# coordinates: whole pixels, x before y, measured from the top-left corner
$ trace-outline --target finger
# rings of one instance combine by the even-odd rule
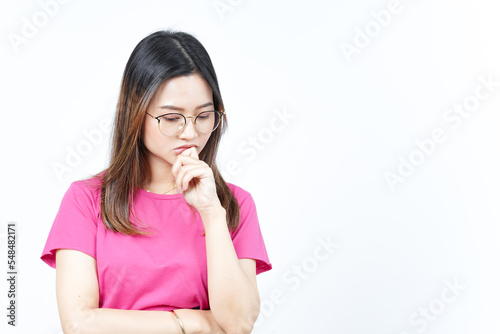
[[[185,156],[189,156],[195,159],[199,160],[199,158],[196,147],[192,147],[183,151],[180,155]]]
[[[211,172],[210,168],[205,162],[195,159],[196,163],[187,164],[183,165],[178,169],[176,179],[176,185],[178,189],[185,190],[189,184],[189,183],[194,177],[203,178],[207,177],[208,173]],[[186,173],[193,170],[199,170],[198,174],[189,174],[189,180],[186,180]],[[189,157],[185,157],[189,159],[194,159]]]
[[[206,177],[207,173],[207,169],[205,166],[197,165],[190,165],[188,166],[183,166],[179,172],[179,175],[176,180],[177,188],[178,190],[185,191],[189,186],[190,182],[194,179],[202,179]]]
[[[176,185],[177,191],[178,192],[184,191],[185,183],[184,179],[186,178],[186,173],[193,168],[197,167],[194,165],[187,165],[185,166],[181,166],[178,171],[176,177],[175,181]],[[192,179],[189,179],[187,183],[190,183],[188,182]]]
[[[178,155],[180,156],[177,156],[176,160],[172,166],[172,167],[171,171],[174,177],[177,179],[179,170],[182,166],[189,165],[193,164],[204,163],[204,162],[198,159],[194,158],[190,156]]]
[[[172,167],[172,173],[176,178],[177,176],[178,170],[181,166],[189,163],[193,163],[200,160],[199,159],[198,154],[197,155],[196,147],[192,147],[188,149],[187,149],[182,152],[177,156],[176,161]],[[189,158],[193,160],[187,160],[184,158]]]

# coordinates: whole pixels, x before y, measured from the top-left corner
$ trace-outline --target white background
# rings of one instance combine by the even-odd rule
[[[372,334],[455,333],[500,333],[499,243],[500,157],[499,151],[500,61],[498,6],[496,1],[469,0],[333,1],[198,0],[194,1],[69,1],[48,7],[37,1],[2,1],[0,6],[1,88],[1,182],[0,221],[1,262],[6,274],[6,223],[17,222],[18,290],[17,328],[7,326],[7,281],[1,279],[1,333],[61,333],[55,295],[55,271],[39,259],[63,195],[71,182],[105,169],[108,159],[110,133],[99,124],[112,120],[123,69],[136,43],[157,29],[172,28],[192,33],[206,46],[216,69],[229,119],[229,127],[220,150],[219,165],[229,180],[253,194],[273,270],[258,276],[262,307],[254,333],[319,333]],[[450,107],[470,102],[471,114],[451,123]],[[416,143],[429,141],[435,131],[442,131],[441,142],[429,146],[425,155]],[[385,175],[403,172],[409,172],[391,187]],[[103,138],[90,144],[85,132],[100,132]],[[490,90],[482,86],[480,77],[493,81]],[[66,165],[67,171],[58,174],[53,167]],[[349,55],[341,50],[349,47],[357,52]],[[11,42],[13,37],[25,39],[18,45]],[[477,88],[484,99],[474,98]],[[80,149],[79,159],[69,157]],[[330,243],[337,248],[321,246]]]

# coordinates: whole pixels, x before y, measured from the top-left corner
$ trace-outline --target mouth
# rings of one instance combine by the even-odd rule
[[[196,145],[184,145],[186,146],[181,146],[174,149],[174,152],[178,155],[180,154],[187,149],[191,148],[192,147],[196,147]]]

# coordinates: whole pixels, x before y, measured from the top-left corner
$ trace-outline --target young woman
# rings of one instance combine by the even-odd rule
[[[255,204],[250,194],[242,188],[224,181],[216,166],[216,153],[226,122],[226,115],[215,72],[208,53],[196,38],[183,32],[159,31],[144,38],[133,51],[124,71],[114,126],[111,160],[108,168],[88,179],[73,182],[65,194],[49,234],[41,259],[56,270],[56,288],[59,313],[64,333],[122,334],[235,333],[250,333],[259,313],[260,301],[255,275],[271,269],[258,221]]]

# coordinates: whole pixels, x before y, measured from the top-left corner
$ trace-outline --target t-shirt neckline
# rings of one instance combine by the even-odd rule
[[[157,199],[168,200],[178,199],[183,198],[183,194],[182,193],[176,194],[160,194],[149,192],[144,189],[140,188],[138,188],[138,194],[141,194],[139,195]]]

